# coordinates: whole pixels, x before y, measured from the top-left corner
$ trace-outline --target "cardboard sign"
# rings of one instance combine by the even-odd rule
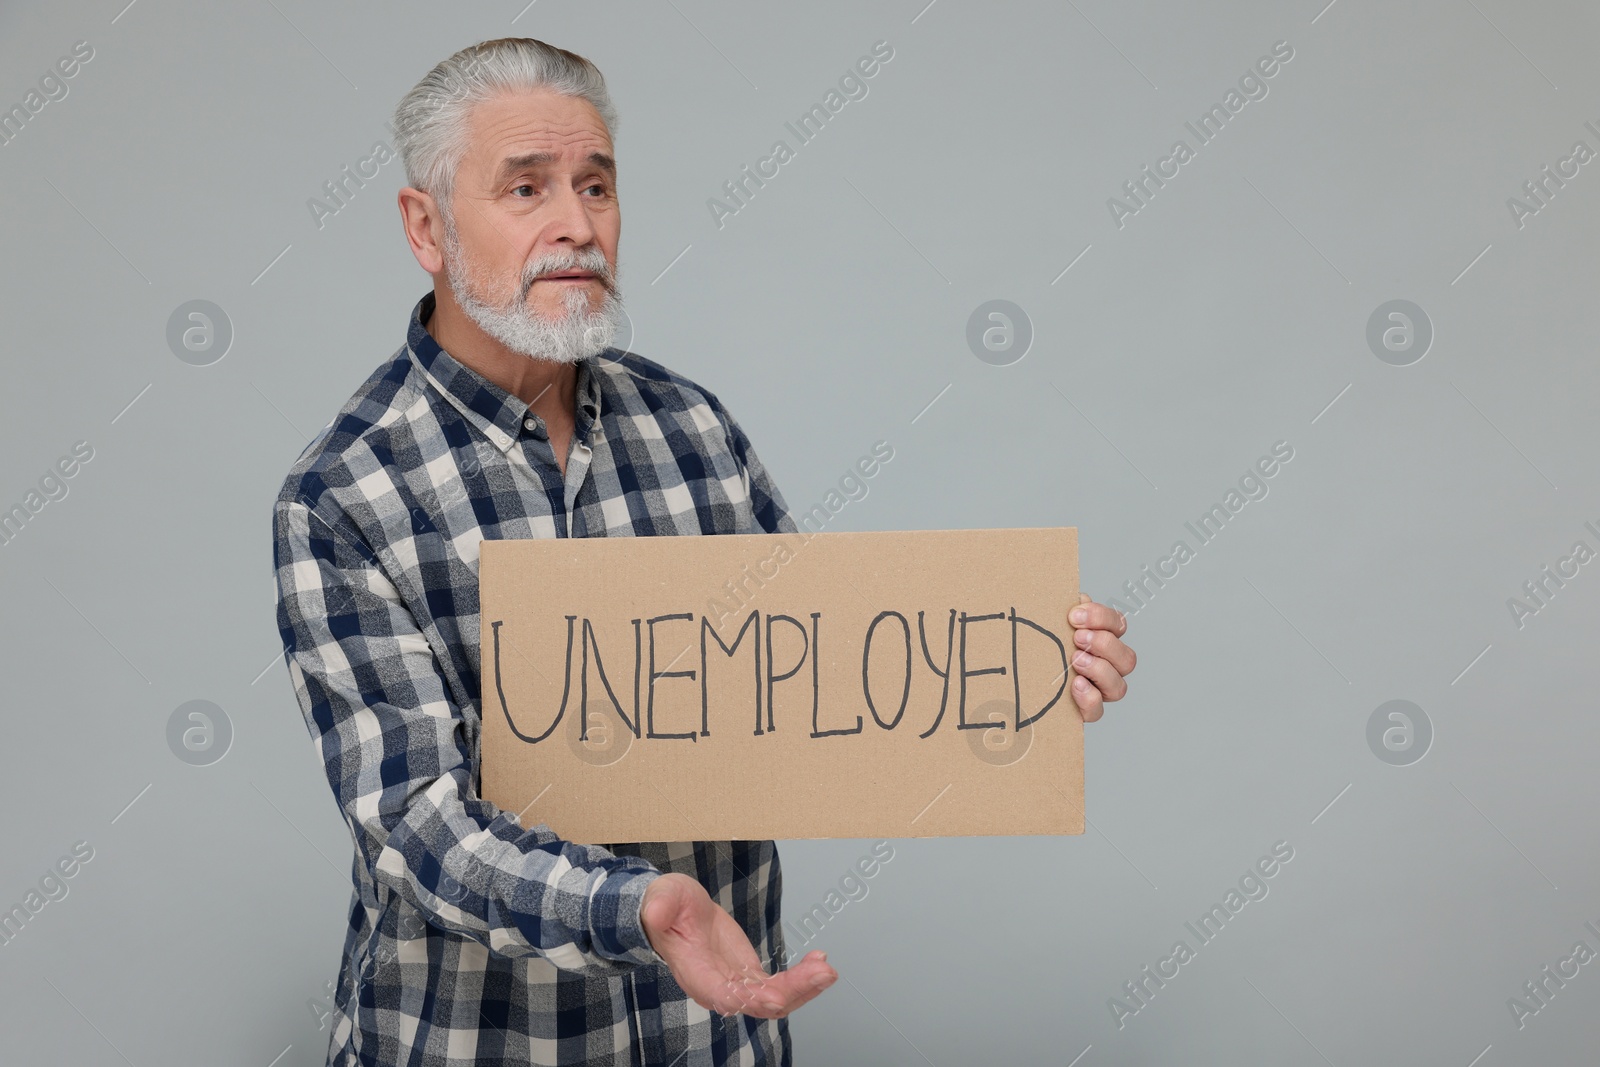
[[[1083,833],[1082,720],[1069,691],[1073,631],[1065,616],[1079,598],[1076,527],[1030,529],[545,539],[483,542],[481,550],[482,795],[529,826],[543,823],[565,840],[580,843]]]

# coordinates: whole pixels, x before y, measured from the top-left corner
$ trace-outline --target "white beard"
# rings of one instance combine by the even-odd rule
[[[452,223],[446,220],[444,247],[446,274],[458,305],[483,331],[513,351],[530,358],[573,364],[609,348],[625,321],[620,288],[609,265],[599,249],[550,253],[526,265],[515,292],[498,305],[485,298],[477,270],[467,262]],[[544,319],[529,307],[527,297],[534,280],[545,275],[576,270],[595,272],[607,289],[600,307],[590,312],[590,297],[583,287],[573,286],[563,296],[564,316],[554,320]]]

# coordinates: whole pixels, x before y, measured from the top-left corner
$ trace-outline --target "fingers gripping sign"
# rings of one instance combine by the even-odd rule
[[[1094,722],[1102,717],[1104,702],[1120,700],[1127,692],[1126,675],[1132,672],[1136,664],[1136,654],[1121,639],[1128,629],[1126,617],[1108,606],[1094,602],[1088,595],[1080,592],[1078,606],[1069,611],[1068,620],[1074,627],[1074,643],[1078,650],[1070,661],[1076,673],[1072,685],[1073,698],[1085,722]]]

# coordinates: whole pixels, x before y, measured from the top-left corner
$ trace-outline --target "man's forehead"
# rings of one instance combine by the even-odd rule
[[[469,120],[470,142],[469,152],[488,166],[498,168],[502,161],[513,158],[546,163],[568,160],[598,162],[594,157],[612,159],[612,145],[603,121],[592,105],[584,99],[559,95],[545,90],[498,94],[475,106]]]

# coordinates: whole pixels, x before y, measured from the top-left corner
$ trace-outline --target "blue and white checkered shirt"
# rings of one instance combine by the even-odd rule
[[[578,364],[576,426],[563,478],[543,423],[524,403],[444,352],[424,327],[435,305],[431,292],[413,310],[406,345],[367,379],[290,470],[273,509],[278,618],[293,687],[355,847],[348,933],[335,995],[328,1062],[334,1065],[550,1065],[696,1067],[792,1063],[788,1021],[716,1015],[689,999],[649,944],[638,918],[644,889],[664,871],[694,876],[742,927],[770,971],[786,964],[780,920],[781,870],[772,841],[585,844],[563,841],[543,823],[524,831],[516,817],[479,797],[480,695],[478,561],[484,539],[795,532],[794,519],[740,427],[715,395],[647,358],[613,349]]]

